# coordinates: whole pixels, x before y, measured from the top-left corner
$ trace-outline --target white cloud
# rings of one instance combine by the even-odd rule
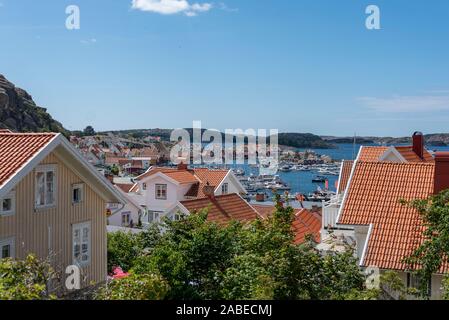
[[[225,3],[221,2],[219,3],[218,4],[218,8],[221,10],[228,12],[237,12],[240,10],[237,8],[232,8],[228,7]]]
[[[375,111],[382,112],[395,112],[399,113],[406,112],[421,112],[438,111],[449,110],[449,94],[445,94],[441,95],[434,95],[412,96],[395,96],[387,98],[367,97],[363,97],[356,99],[366,107]]]
[[[191,4],[188,0],[132,0],[132,8],[135,9],[148,12],[152,12],[167,15],[182,13],[189,17],[196,16],[198,13],[210,11],[213,7],[211,3],[195,3]]]
[[[93,38],[85,40],[83,40],[80,41],[81,43],[86,45],[90,44],[94,44],[97,43],[97,39]]]

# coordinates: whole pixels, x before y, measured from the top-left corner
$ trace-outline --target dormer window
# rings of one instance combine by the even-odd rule
[[[10,192],[9,194],[2,199],[1,198],[0,205],[0,216],[7,216],[14,215],[15,213],[15,192]]]
[[[228,183],[223,183],[222,188],[222,193],[223,195],[228,194],[228,191],[229,187]]]
[[[37,209],[44,208],[52,207],[56,205],[56,165],[44,165],[36,168],[35,173],[35,206]]]

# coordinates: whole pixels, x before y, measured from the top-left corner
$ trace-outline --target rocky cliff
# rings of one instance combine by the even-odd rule
[[[59,132],[67,135],[68,131],[58,122],[51,117],[44,108],[37,106],[30,95],[25,90],[15,87],[15,85],[8,81],[4,76],[0,74],[0,129],[4,129],[6,128],[16,132]]]

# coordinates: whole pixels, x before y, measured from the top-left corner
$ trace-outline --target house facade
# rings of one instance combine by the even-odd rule
[[[43,259],[47,259],[64,278],[66,267],[73,265],[79,266],[81,274],[81,288],[104,281],[107,277],[106,212],[106,203],[126,203],[124,199],[105,178],[101,176],[61,134],[30,134],[5,132],[0,134],[0,197],[1,201],[0,222],[0,258],[24,259],[27,255],[32,253]],[[65,281],[63,277],[56,285],[56,289],[63,289]]]
[[[136,178],[136,182],[128,194],[134,201],[142,206],[146,210],[146,214],[142,221],[146,225],[160,222],[162,218],[166,216],[170,218],[174,209],[180,201],[205,198],[206,196],[203,191],[205,186],[212,186],[216,196],[230,194],[246,194],[246,190],[235,176],[231,170],[214,170],[202,168],[196,169],[189,169],[185,164],[180,164],[177,168],[152,167],[142,175]]]
[[[449,155],[437,153],[434,158],[425,148],[422,134],[414,133],[412,146],[392,147],[362,147],[356,160],[352,163],[343,164],[340,178],[338,195],[323,208],[323,222],[327,221],[328,227],[323,227],[322,233],[323,237],[319,250],[339,250],[346,244],[353,245],[361,268],[375,269],[382,273],[386,271],[395,271],[407,287],[416,289],[417,283],[412,270],[404,261],[419,245],[423,240],[423,225],[418,211],[400,203],[402,199],[408,201],[419,199],[424,199],[449,187],[449,178],[440,172],[449,172]],[[431,299],[441,299],[441,288],[442,274],[448,270],[440,270],[441,273],[433,275],[428,287],[428,294]]]

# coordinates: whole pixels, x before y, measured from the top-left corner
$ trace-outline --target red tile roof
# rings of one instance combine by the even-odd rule
[[[343,161],[340,176],[339,178],[338,193],[341,194],[345,192],[350,176],[354,162],[355,161]]]
[[[130,191],[134,185],[132,184],[114,184],[124,192],[126,193],[130,192]]]
[[[320,240],[321,220],[321,216],[318,214],[310,211],[306,209],[300,209],[295,212],[295,217],[292,223],[292,228],[294,235],[294,243],[299,244],[303,243],[306,239],[306,235],[312,235],[315,242],[319,242]],[[266,218],[272,215],[277,209],[272,205],[265,205],[253,204],[252,207],[258,211],[259,215]]]
[[[176,168],[154,167],[148,170],[148,171],[136,178],[136,180],[142,180],[142,179],[153,175],[157,173],[161,173],[182,184],[197,183],[200,181],[193,175],[192,171],[188,170],[179,170]]]
[[[28,161],[48,144],[51,140],[58,135],[55,133],[16,133],[0,132],[0,186],[4,184],[7,180],[20,170],[21,167],[25,165]]]
[[[307,235],[311,235],[314,241],[318,243],[320,240],[321,220],[320,216],[311,212],[306,209],[301,209],[295,213],[295,218],[292,224],[292,228],[295,236],[294,241],[295,244],[300,244],[306,241]]]
[[[389,149],[389,147],[381,146],[362,146],[359,155],[358,160],[368,162],[376,161],[380,161],[381,156]],[[413,146],[395,146],[394,148],[402,155],[407,162],[433,162],[434,160],[432,156],[425,148],[423,152],[424,159],[421,159],[413,150]]]
[[[422,199],[426,198],[433,193],[434,181],[434,165],[427,163],[400,163],[378,162],[363,162],[357,161],[353,176],[346,192],[346,197],[343,203],[338,223],[343,224],[372,226],[364,259],[362,262],[364,266],[376,266],[382,269],[404,270],[407,266],[402,262],[403,258],[411,254],[421,242],[423,229],[419,213],[414,209],[399,203],[401,199],[407,200]]]
[[[252,204],[251,205],[259,214],[261,216],[264,218],[267,218],[273,214],[276,210],[275,206],[271,205]]]
[[[403,156],[406,161],[411,162],[434,162],[434,159],[432,155],[425,149],[423,151],[423,159],[422,159],[413,151],[413,147],[411,146],[395,146],[396,150]]]
[[[234,220],[242,222],[249,222],[258,218],[258,214],[255,209],[237,194],[229,194],[217,196],[213,200],[206,198],[191,200],[181,201],[181,203],[189,212],[194,213],[206,208],[209,208],[208,215],[208,221],[215,222],[221,225],[226,224]]]
[[[362,146],[359,153],[358,160],[363,161],[379,161],[379,159],[388,149],[388,147],[382,146]]]
[[[203,168],[193,169],[193,173],[199,182],[191,187],[191,189],[187,192],[185,196],[188,197],[202,198],[206,197],[203,191],[203,187],[208,184],[211,186],[218,187],[224,179],[229,172],[229,170],[214,170]]]

